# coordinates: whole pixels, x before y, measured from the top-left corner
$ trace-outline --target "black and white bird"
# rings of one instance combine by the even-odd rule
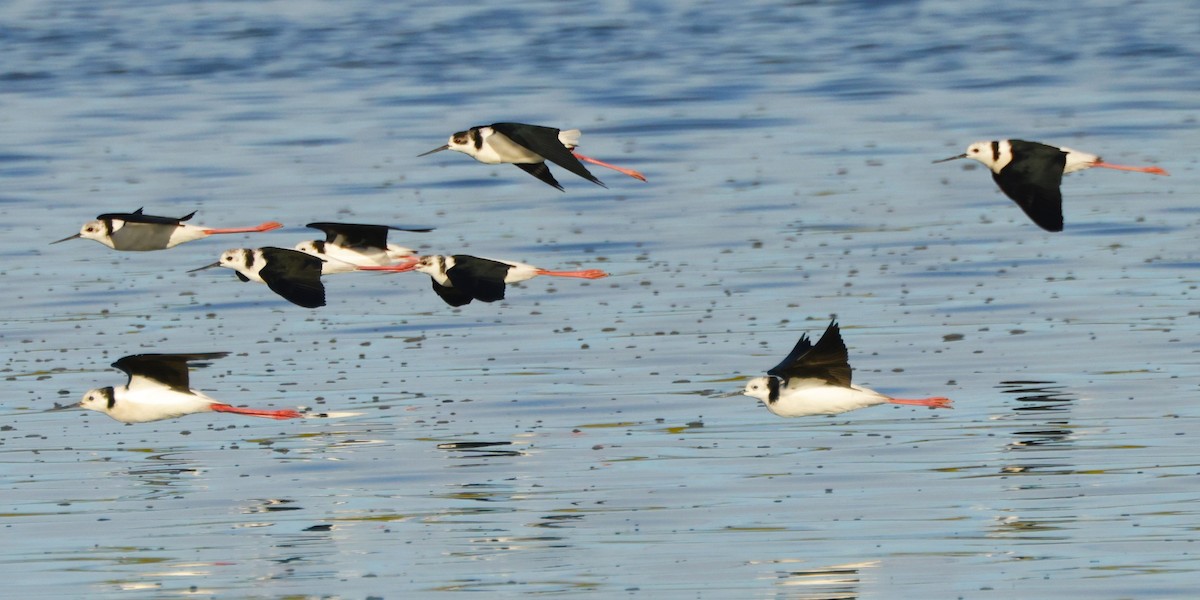
[[[189,364],[197,368],[208,364],[195,361],[209,361],[228,356],[228,352],[188,354],[145,354],[125,356],[111,365],[129,375],[125,386],[111,386],[88,390],[79,403],[59,408],[80,408],[101,412],[120,422],[138,423],[169,419],[200,412],[221,412],[276,419],[290,419],[304,416],[301,412],[294,410],[269,410],[241,408],[220,402],[189,386]]]
[[[550,171],[545,161],[551,162],[602,187],[607,187],[583,166],[582,161],[609,168],[642,181],[647,179],[639,172],[617,166],[574,152],[582,132],[576,129],[562,131],[555,128],[517,123],[495,123],[488,126],[478,126],[452,134],[447,144],[418,156],[424,156],[445,150],[452,150],[466,154],[485,164],[511,163],[547,184],[562,191],[562,187]]]
[[[742,393],[759,400],[774,414],[785,417],[797,417],[815,415],[833,415],[884,403],[924,406],[935,408],[951,408],[951,401],[944,397],[913,399],[893,398],[851,383],[851,371],[846,347],[840,335],[838,324],[834,320],[828,327],[815,346],[804,333],[789,355],[763,377],[755,377],[748,382]]]
[[[294,304],[308,308],[316,308],[325,305],[325,291],[321,280],[323,260],[315,256],[295,250],[273,247],[265,247],[256,249],[241,248],[224,251],[217,262],[188,271],[189,273],[216,267],[223,267],[234,269],[238,278],[244,282],[252,281],[265,284],[273,291]]]
[[[400,272],[414,270],[431,275],[433,290],[450,306],[463,306],[476,299],[482,302],[493,302],[504,299],[507,284],[524,281],[540,275],[592,279],[606,277],[608,273],[595,269],[572,271],[555,271],[543,269],[519,262],[484,258],[466,255],[427,255],[414,262],[396,266],[359,267],[363,270]]]
[[[414,255],[415,251],[409,248],[389,243],[387,239],[389,231],[428,232],[432,228],[405,228],[382,225],[316,222],[306,226],[323,231],[327,239],[301,242],[295,246],[296,250],[324,259],[323,274],[353,272],[359,266],[381,266],[394,265]]]
[[[995,181],[1006,196],[1016,202],[1032,221],[1047,231],[1056,232],[1063,230],[1061,183],[1064,174],[1095,167],[1163,175],[1169,174],[1159,167],[1126,166],[1104,162],[1099,156],[1063,147],[1057,147],[1040,143],[1014,139],[1010,140],[981,141],[970,144],[965,153],[933,162],[938,163],[967,158],[979,161],[991,170]]]
[[[176,218],[146,215],[140,207],[132,213],[111,213],[99,215],[95,220],[85,223],[77,234],[51,243],[55,244],[78,238],[92,239],[118,251],[150,251],[167,249],[183,243],[219,234],[255,233],[269,231],[283,227],[281,223],[270,221],[254,227],[234,228],[208,228],[184,223],[195,215],[194,211],[182,217]]]

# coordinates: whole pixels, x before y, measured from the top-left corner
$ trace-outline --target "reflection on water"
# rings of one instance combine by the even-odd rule
[[[784,588],[777,593],[775,597],[802,600],[853,600],[860,597],[862,593],[859,587],[864,569],[869,569],[880,566],[878,561],[869,561],[803,569],[786,569],[778,572],[776,584]],[[770,563],[786,568],[789,561],[774,561]]]
[[[1011,433],[1016,438],[1007,443],[1005,450],[1012,452],[1049,452],[1056,456],[1064,456],[1073,441],[1073,433],[1068,421],[1056,413],[1069,412],[1074,399],[1064,391],[1064,387],[1048,381],[1004,381],[997,386],[1003,393],[1017,396],[1013,400],[1019,403],[1011,408],[1018,415],[1015,421],[1021,428]],[[1004,474],[1025,474],[1044,475],[1067,474],[1074,472],[1074,466],[1057,462],[1043,454],[1038,454],[1043,460],[1034,460],[1034,455],[1015,457],[1015,462],[1002,466],[999,471]]]

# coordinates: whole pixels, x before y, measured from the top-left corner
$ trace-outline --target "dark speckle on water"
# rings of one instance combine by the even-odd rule
[[[1193,435],[1198,336],[1195,175],[1200,4],[1177,0],[1144,5],[1102,1],[1084,10],[1058,3],[857,2],[606,5],[551,2],[451,4],[412,9],[400,2],[148,3],[124,1],[9,4],[1,24],[0,247],[5,285],[0,442],[8,484],[1,520],[8,537],[0,567],[9,596],[121,598],[145,589],[156,595],[410,597],[469,592],[608,597],[630,591],[665,597],[957,597],[984,590],[1007,597],[1177,597],[1196,586]],[[448,309],[418,273],[326,276],[328,306],[309,312],[232,277],[186,275],[231,247],[290,246],[311,237],[305,222],[332,221],[436,226],[421,238],[395,231],[398,245],[611,272],[602,282],[532,280],[510,289],[505,301]],[[279,422],[209,414],[126,427],[96,413],[44,411],[112,378],[111,361],[131,353],[236,351],[240,367],[207,378],[205,391],[230,404],[284,408],[318,403],[326,417]],[[953,412],[882,406],[827,418],[777,419],[748,396],[723,397],[832,315],[844,326],[857,382],[897,396],[949,395]],[[975,141],[1010,136],[1097,152],[1112,162],[1162,165],[1171,178],[1090,170],[1064,178],[1065,232],[1043,233],[977,169],[931,164]],[[594,168],[609,189],[575,183],[560,194],[508,165],[485,165],[449,152],[417,158],[458,130],[499,120],[581,129],[583,153],[645,172],[647,184]],[[116,253],[85,239],[49,246],[98,214],[141,207],[149,214],[187,214],[215,227],[282,221],[279,231],[204,239],[159,253]]]

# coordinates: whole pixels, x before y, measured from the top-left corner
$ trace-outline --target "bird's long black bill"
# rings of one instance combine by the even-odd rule
[[[425,156],[449,149],[449,145],[444,145],[424,153],[418,155],[419,158]]]
[[[221,266],[221,262],[216,262],[211,264],[187,271],[188,273],[192,273],[212,268]]]
[[[79,238],[83,235],[78,233],[77,234],[55,241],[49,244],[52,245]]]
[[[939,163],[947,162],[953,160],[967,158],[967,154],[962,154],[943,159],[932,161],[934,164]]]
[[[64,411],[81,409],[83,408],[81,403],[77,402],[72,404],[64,405],[56,405],[55,407],[41,411],[45,413],[52,412],[60,412]]]

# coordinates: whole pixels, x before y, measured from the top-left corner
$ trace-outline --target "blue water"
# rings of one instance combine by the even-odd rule
[[[1196,431],[1200,414],[1196,143],[1200,105],[1200,5],[1190,2],[1006,2],[613,3],[543,2],[410,6],[400,2],[10,2],[0,7],[0,251],[4,397],[0,405],[0,470],[5,485],[0,572],[12,597],[436,597],[454,593],[733,598],[1006,598],[1190,597],[1198,581]],[[291,245],[318,235],[305,222],[337,221],[435,225],[436,232],[393,239],[426,252],[460,252],[520,260],[549,268],[605,268],[613,277],[592,281],[538,278],[512,289],[504,303],[447,308],[420,274],[328,276],[328,307],[303,310],[219,268],[188,275],[232,246]],[[342,418],[276,422],[209,414],[127,427],[96,413],[41,411],[124,377],[108,364],[127,353],[234,351],[192,377],[194,385],[231,404],[356,413]],[[817,336],[833,314],[841,321],[858,382],[898,396],[949,395],[954,412],[883,406],[829,418],[778,419],[746,397],[720,397],[776,363],[805,331]],[[982,139],[1035,139],[1101,154],[1110,162],[1161,165],[1171,177],[1091,170],[1064,181],[1066,232],[1038,230],[974,163],[930,164]],[[648,184],[597,168],[607,190],[558,170],[563,194],[506,165],[486,166],[452,152],[416,158],[462,128],[498,120],[583,129],[582,152],[645,172]],[[216,237],[157,253],[116,253],[88,240],[49,246],[98,214],[138,209],[222,228],[280,219],[287,228],[253,236]]]

